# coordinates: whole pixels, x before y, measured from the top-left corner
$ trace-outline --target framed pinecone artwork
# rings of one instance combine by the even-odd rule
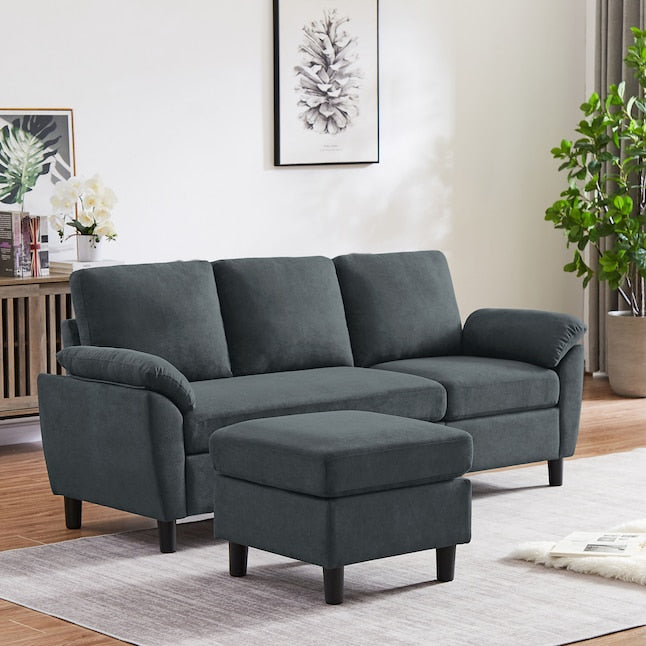
[[[276,166],[291,165],[354,164],[377,163],[379,159],[379,76],[378,53],[378,0],[274,0],[274,162]]]

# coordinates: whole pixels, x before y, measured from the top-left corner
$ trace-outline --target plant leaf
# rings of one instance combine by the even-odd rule
[[[26,193],[33,189],[39,177],[49,172],[50,164],[47,160],[58,152],[57,146],[60,136],[48,140],[56,126],[52,116],[25,115],[22,119],[17,119],[0,129],[0,201],[10,204],[21,203]]]

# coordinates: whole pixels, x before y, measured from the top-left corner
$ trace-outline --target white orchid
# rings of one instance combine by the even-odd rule
[[[111,211],[104,206],[99,206],[94,209],[93,215],[95,222],[99,225],[103,224],[111,220]]]
[[[94,233],[99,237],[104,236],[112,240],[115,235],[116,237],[116,232],[114,224],[111,220],[108,220],[103,223],[97,226]]]
[[[99,175],[95,175],[89,179],[85,180],[79,177],[73,177],[65,181],[58,182],[55,186],[53,194],[50,200],[54,213],[50,218],[50,224],[58,232],[61,242],[64,238],[64,228],[66,224],[77,230],[73,235],[93,235],[97,243],[103,236],[112,241],[116,236],[116,230],[111,218],[111,212],[117,201],[115,193],[109,188],[104,186],[103,182]]]
[[[84,210],[80,212],[79,211],[77,220],[81,225],[82,227],[89,228],[95,223],[91,213],[85,210]]]

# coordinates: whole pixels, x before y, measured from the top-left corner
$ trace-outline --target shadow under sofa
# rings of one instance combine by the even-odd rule
[[[223,427],[246,420],[320,411],[363,410],[445,424],[470,432],[474,442],[473,471],[548,460],[550,485],[561,485],[563,458],[573,454],[578,432],[583,378],[582,323],[569,315],[534,310],[482,309],[471,314],[462,326],[446,259],[439,250],[382,254],[350,254],[331,259],[320,257],[261,258],[176,262],[94,268],[75,272],[70,279],[75,319],[64,323],[64,348],[57,356],[67,375],[39,375],[38,388],[43,445],[52,491],[64,496],[67,527],[80,527],[83,500],[154,518],[159,522],[161,551],[175,550],[175,520],[213,511],[213,469],[208,450],[210,435]]]

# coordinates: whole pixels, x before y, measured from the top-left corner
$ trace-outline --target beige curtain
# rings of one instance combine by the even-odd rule
[[[597,0],[595,58],[595,89],[604,101],[608,86],[626,80],[627,93],[637,93],[638,85],[631,70],[627,70],[623,62],[627,48],[634,41],[630,27],[644,28],[646,15],[646,0]],[[608,311],[622,309],[623,306],[615,291],[608,288],[607,284],[593,281],[588,286],[586,297],[586,322],[588,326],[586,353],[586,372],[606,372],[606,315]],[[596,264],[596,258],[590,258],[591,264]]]

